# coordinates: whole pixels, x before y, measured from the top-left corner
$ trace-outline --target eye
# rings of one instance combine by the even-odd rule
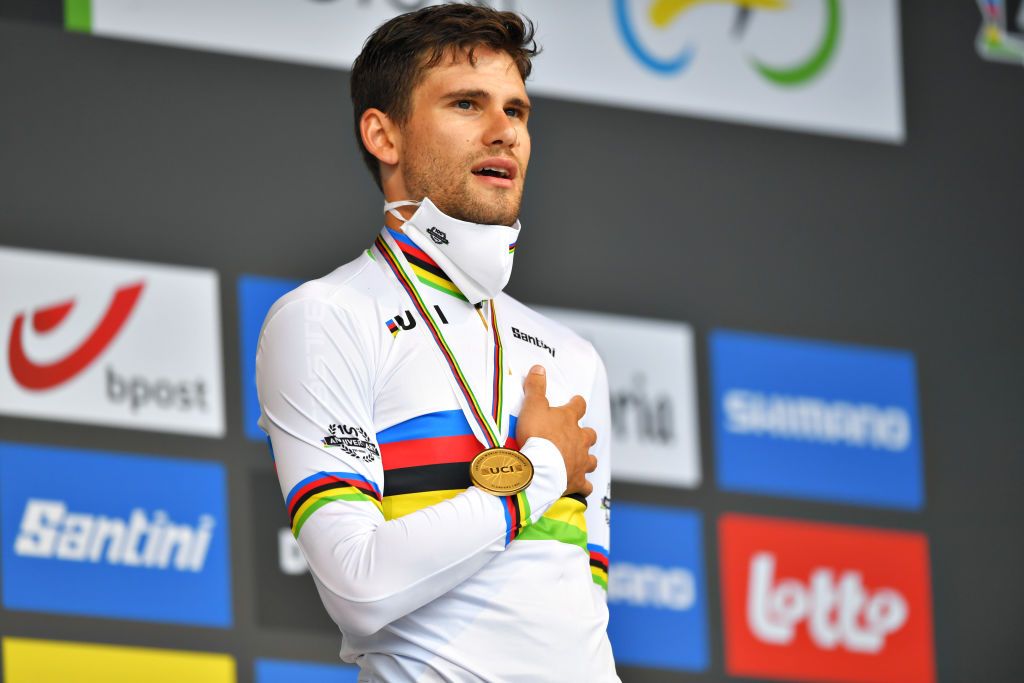
[[[514,107],[510,107],[505,109],[505,114],[511,118],[520,118],[522,115],[522,111],[518,108]]]
[[[455,102],[455,106],[460,109],[465,110],[470,110],[473,105],[472,101],[468,100],[459,100]]]

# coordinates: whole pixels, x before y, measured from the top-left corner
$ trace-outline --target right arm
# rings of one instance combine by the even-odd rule
[[[259,341],[256,376],[262,411],[261,424],[269,435],[293,530],[330,613],[343,632],[366,636],[451,590],[504,550],[510,530],[531,523],[511,516],[505,500],[471,487],[453,498],[387,522],[382,514],[383,472],[372,416],[379,351],[370,332],[340,306],[313,299],[297,299],[271,309]],[[521,450],[534,464],[535,476],[525,494],[534,521],[563,493],[567,485],[566,462],[552,441],[534,436],[524,440]],[[332,424],[338,437],[356,439],[346,449],[322,443]]]

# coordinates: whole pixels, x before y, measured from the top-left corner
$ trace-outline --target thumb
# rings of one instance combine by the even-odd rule
[[[540,401],[546,404],[546,373],[544,367],[540,365],[534,365],[531,369],[524,382],[524,404]]]

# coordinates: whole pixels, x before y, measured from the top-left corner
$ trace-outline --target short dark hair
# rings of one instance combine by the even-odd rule
[[[379,161],[363,145],[359,121],[367,109],[378,108],[401,126],[407,122],[411,113],[411,94],[428,69],[438,65],[446,56],[465,52],[474,64],[474,49],[481,46],[506,53],[511,57],[525,82],[532,69],[531,59],[540,52],[534,38],[535,30],[531,21],[514,13],[468,4],[446,4],[427,7],[395,17],[377,28],[367,40],[352,67],[351,86],[355,131],[366,164],[378,186],[382,187]]]

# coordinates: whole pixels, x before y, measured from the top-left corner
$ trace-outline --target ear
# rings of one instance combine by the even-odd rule
[[[367,150],[383,164],[392,166],[397,165],[400,155],[401,136],[398,128],[386,113],[376,108],[371,108],[364,111],[360,119],[360,130],[362,141]]]

